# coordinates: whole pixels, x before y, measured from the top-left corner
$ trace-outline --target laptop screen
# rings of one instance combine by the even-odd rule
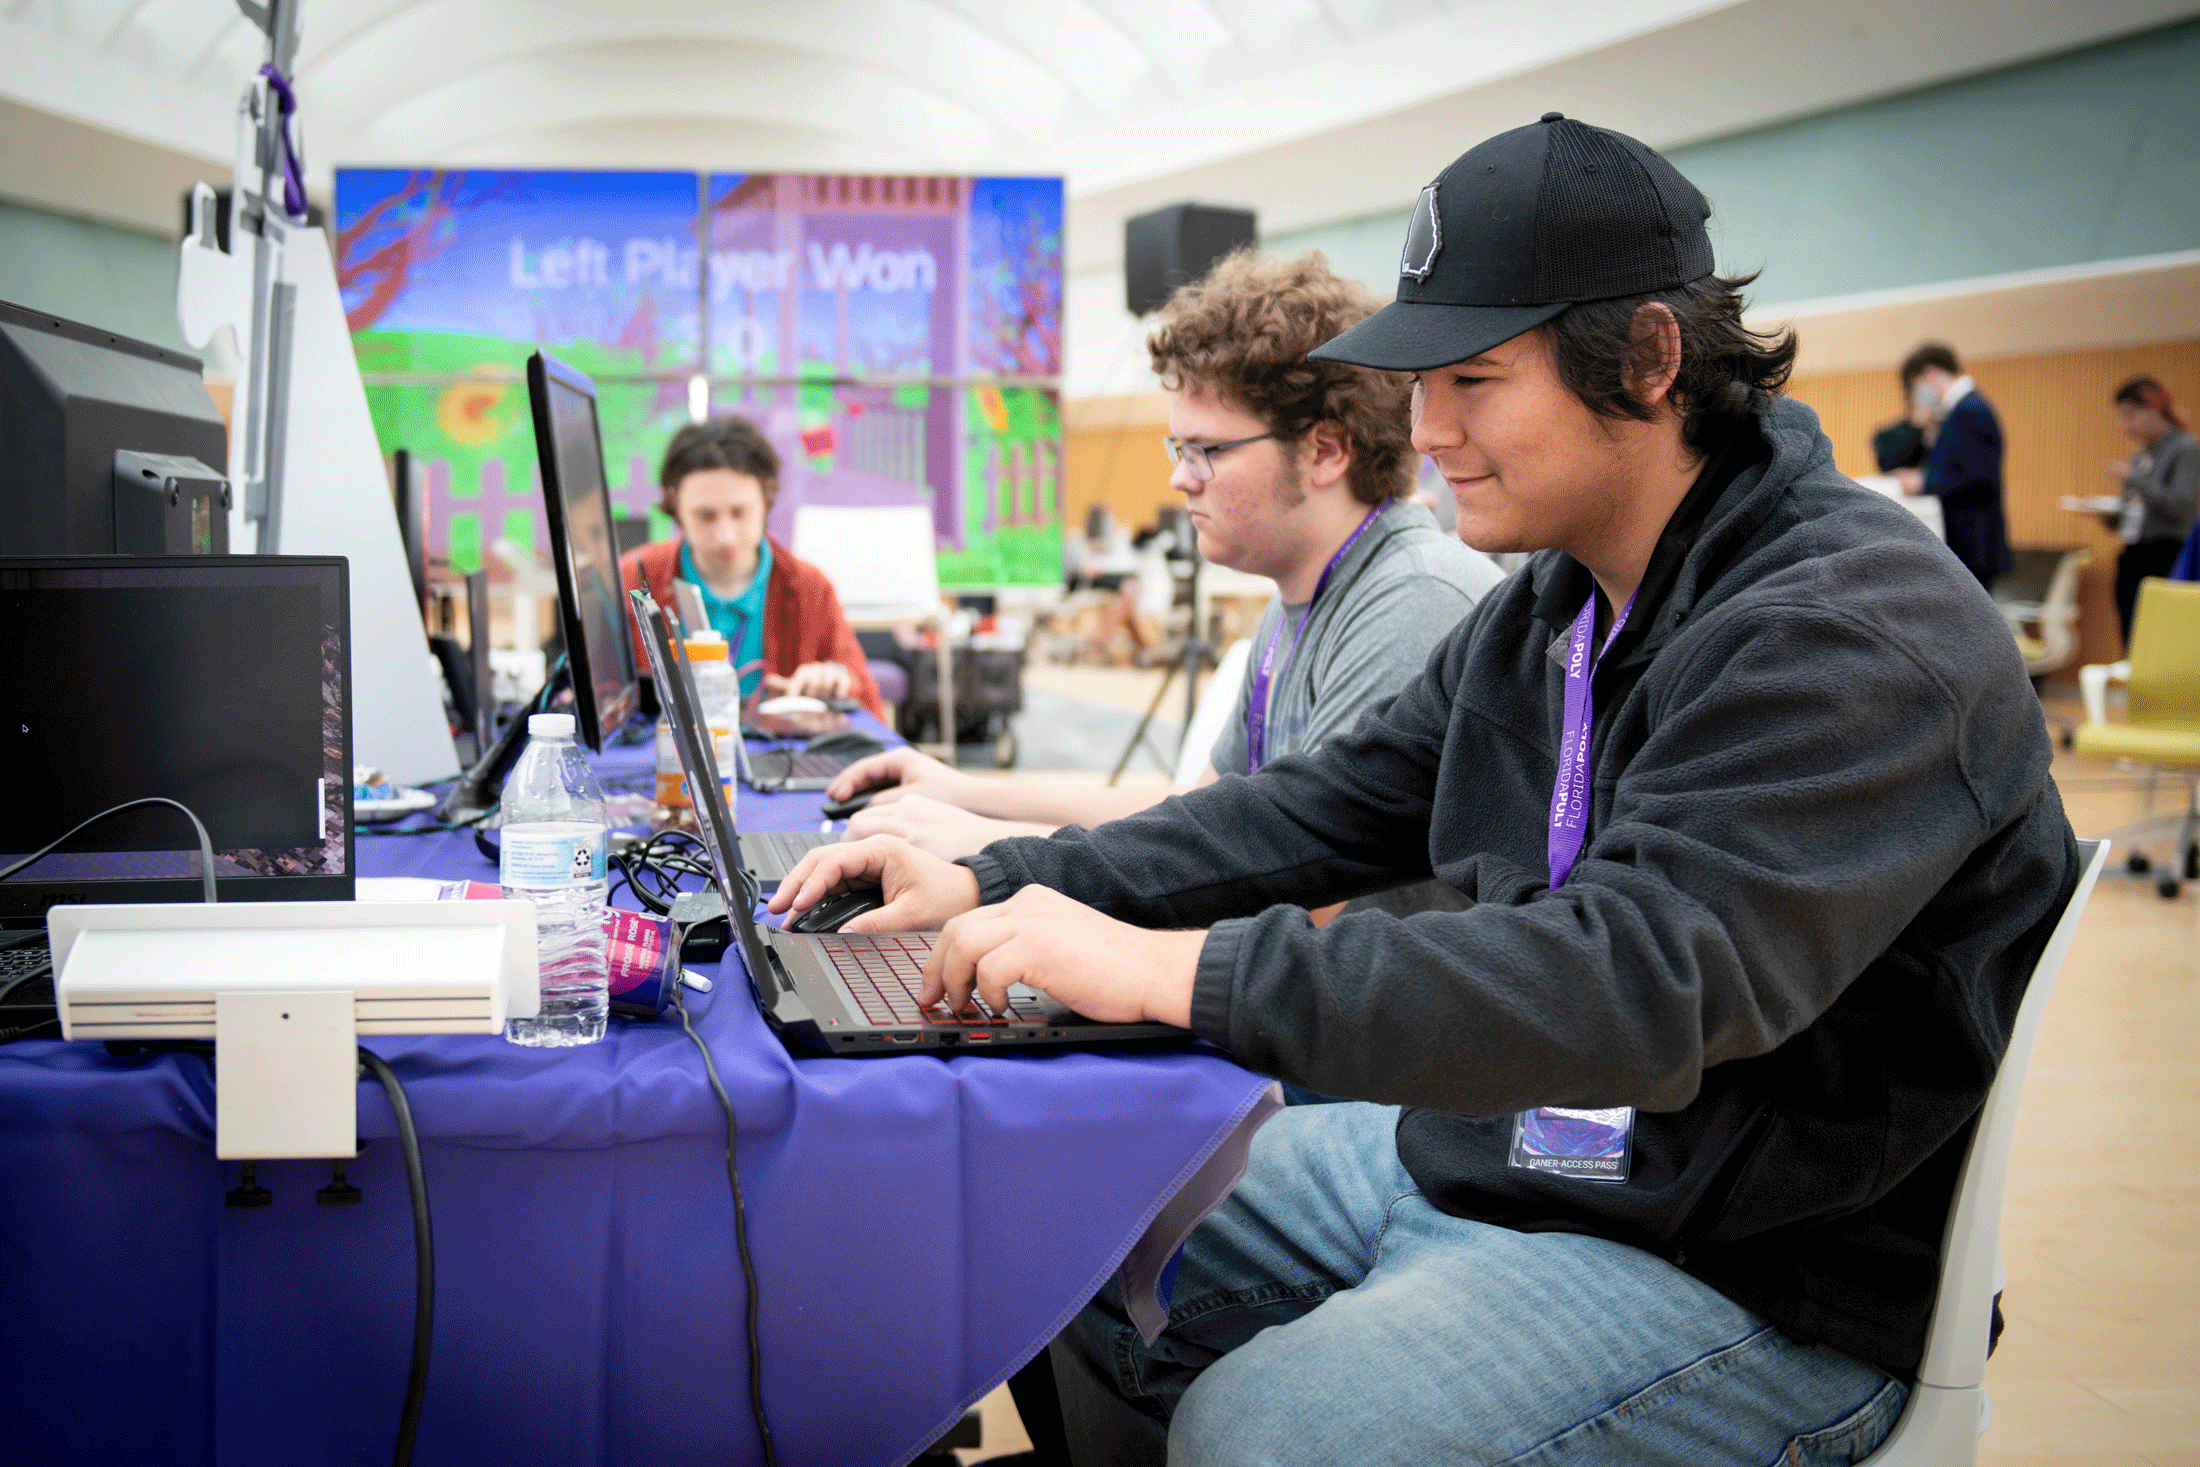
[[[235,556],[0,559],[0,766],[23,774],[0,805],[0,868],[36,851],[94,814],[134,799],[160,795],[184,803],[209,829],[221,900],[348,899],[353,895],[346,562],[338,558]],[[199,901],[198,840],[182,814],[151,805],[109,818],[0,886],[0,919],[36,919],[55,904]]]
[[[732,814],[728,807],[683,647],[676,646],[670,632],[668,615],[644,590],[629,592],[646,651],[695,808],[702,839],[717,872],[719,893],[726,904],[731,931],[740,945],[752,981],[761,989],[772,982],[770,963],[757,933],[751,896],[742,875],[746,866]]]

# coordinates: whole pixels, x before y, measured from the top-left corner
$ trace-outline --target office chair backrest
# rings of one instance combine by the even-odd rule
[[[2028,675],[2037,678],[2062,668],[2078,655],[2079,570],[2092,559],[2086,547],[2016,548],[2012,570],[1995,579],[1991,593],[2018,646]]]
[[[1226,721],[1233,714],[1247,673],[1251,641],[1242,637],[1225,650],[1196,705],[1191,725],[1185,734],[1172,779],[1173,788],[1184,789],[1195,784],[1212,754],[1213,747]],[[1242,769],[1217,771],[1223,773],[1243,773]]]
[[[1999,1287],[1999,1229],[2009,1156],[2021,1091],[2030,1056],[2054,983],[2106,858],[2108,842],[2079,841],[2080,878],[2034,968],[2003,1059],[1982,1110],[1959,1181],[1942,1249],[1940,1283],[1919,1376],[1920,1384],[1964,1389],[1983,1383],[1993,1296]]]
[[[2127,716],[2131,725],[2187,732],[2200,732],[2200,584],[2149,578],[2141,582],[2129,658],[2130,674],[2127,684]]]

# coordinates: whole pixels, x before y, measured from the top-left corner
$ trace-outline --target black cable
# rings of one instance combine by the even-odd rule
[[[408,836],[446,833],[474,828],[497,813],[500,806],[493,805],[465,819],[453,822],[438,821],[417,825],[405,825],[401,823],[355,825],[355,834],[374,837]]]
[[[383,1086],[395,1116],[408,1179],[416,1254],[416,1290],[414,1332],[406,1394],[392,1461],[395,1467],[409,1467],[424,1396],[432,1338],[435,1282],[432,1227],[418,1137],[408,1099],[394,1071],[374,1052],[362,1046],[358,1048],[359,1059]]]
[[[38,861],[87,828],[114,815],[145,805],[156,804],[169,806],[183,813],[192,823],[199,843],[204,901],[210,905],[217,901],[213,853],[208,832],[198,816],[183,804],[165,797],[154,796],[137,799],[108,808],[86,819],[46,846],[0,871],[0,880],[4,880]]]
[[[715,868],[697,835],[680,829],[659,833],[611,858],[622,882],[645,910],[660,916],[667,915],[683,889],[679,884],[682,877],[696,877],[708,882],[715,879]]]
[[[709,1083],[724,1112],[726,1124],[725,1157],[734,1210],[736,1246],[747,1291],[745,1317],[749,1366],[749,1394],[754,1422],[761,1441],[766,1467],[777,1467],[775,1447],[766,1416],[762,1393],[761,1353],[758,1326],[758,1283],[748,1244],[743,1196],[736,1163],[737,1122],[735,1112],[709,1049],[694,1028],[684,1000],[683,983],[677,975],[672,982],[672,996],[684,1031],[701,1055]],[[675,926],[671,950],[677,955],[685,937],[685,927]]]

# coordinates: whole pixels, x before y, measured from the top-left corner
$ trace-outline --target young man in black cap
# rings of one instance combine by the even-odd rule
[[[946,925],[928,980],[956,1004],[1026,981],[1097,1017],[1185,1023],[1256,1069],[1365,1103],[1293,1108],[1260,1132],[1243,1183],[1187,1242],[1166,1310],[1107,1288],[1054,1346],[1072,1440],[1090,1463],[1744,1463],[1861,1461],[1896,1421],[1918,1362],[1955,1175],[2034,962],[2076,879],[2075,847],[2047,773],[2051,747],[2013,645],[1979,584],[1906,511],[1843,480],[1812,412],[1779,396],[1794,347],[1743,329],[1738,282],[1715,277],[1701,194],[1641,143],[1553,115],[1470,150],[1420,195],[1393,303],[1318,355],[1415,374],[1415,443],[1445,471],[1470,545],[1541,552],[1453,631],[1418,679],[1329,744],[1093,830],[999,843],[954,867],[891,840],[828,848],[774,902],[802,907],[845,879],[880,879],[890,900],[867,928]],[[1475,901],[1461,913],[1350,914],[1317,930],[1301,911],[1396,879],[1432,873]]]

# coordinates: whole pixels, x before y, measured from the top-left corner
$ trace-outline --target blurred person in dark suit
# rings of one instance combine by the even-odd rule
[[[1941,498],[1947,545],[1985,587],[2013,565],[2003,504],[2003,434],[1997,414],[1962,368],[1953,348],[1942,342],[1925,342],[1902,362],[1901,378],[1906,398],[1930,413],[1934,425],[1926,429],[1929,449],[1922,467],[1895,468],[1894,475],[1907,494],[1930,494]]]

